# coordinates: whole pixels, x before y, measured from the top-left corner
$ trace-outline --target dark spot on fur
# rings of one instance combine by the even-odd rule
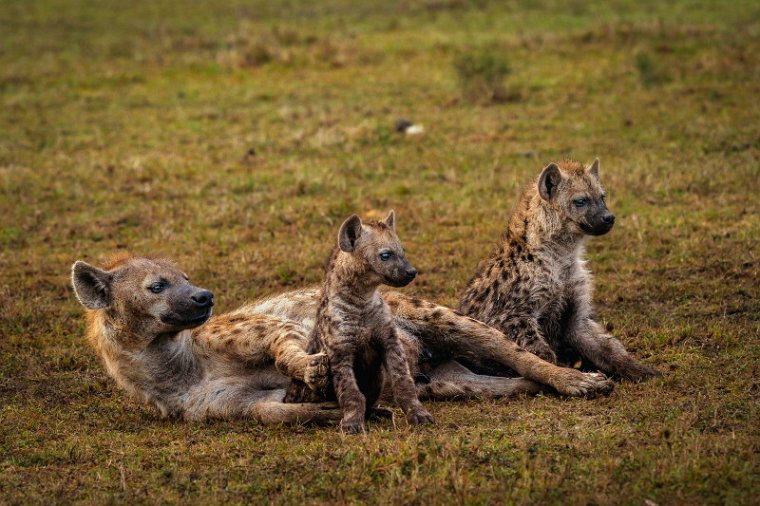
[[[421,372],[417,372],[414,378],[415,384],[428,384],[432,381],[428,375]]]

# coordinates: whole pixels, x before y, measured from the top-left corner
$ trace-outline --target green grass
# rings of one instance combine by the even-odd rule
[[[760,10],[756,2],[562,2],[556,1],[276,2],[65,2],[0,2],[0,503],[310,502],[495,503],[750,504],[760,488],[758,383],[760,356],[760,131]],[[601,157],[601,174],[619,225],[588,248],[600,316],[635,355],[667,373],[648,384],[621,384],[609,398],[590,401],[542,397],[499,402],[428,403],[438,425],[410,431],[402,421],[375,423],[366,437],[341,438],[335,428],[260,428],[249,422],[190,424],[164,421],[118,392],[83,339],[83,312],[69,288],[68,268],[78,257],[96,263],[116,249],[171,255],[228,310],[256,297],[317,282],[338,223],[353,211],[374,217],[396,208],[400,235],[422,276],[407,290],[450,305],[500,233],[521,186],[548,162],[568,155],[586,161]],[[463,52],[501,54],[511,70],[502,83],[516,99],[479,106],[464,98],[454,63]],[[424,137],[396,135],[392,124],[401,116],[425,125]]]

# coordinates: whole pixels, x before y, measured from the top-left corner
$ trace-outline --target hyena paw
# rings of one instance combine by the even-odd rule
[[[361,433],[365,431],[364,421],[360,418],[342,418],[340,425],[340,429],[342,433],[349,434],[356,434]]]
[[[304,382],[311,390],[318,392],[322,392],[326,390],[329,383],[329,361],[327,355],[324,353],[317,353],[319,354],[310,355],[308,364],[304,372]]]
[[[656,377],[664,376],[662,372],[643,363],[631,361],[618,372],[614,374],[623,379],[636,382],[644,381]]]
[[[367,418],[373,420],[378,420],[392,418],[393,416],[393,411],[390,409],[382,407],[373,407],[369,412]]]
[[[537,341],[526,347],[525,348],[529,351],[543,360],[553,364],[557,364],[557,356],[555,352],[547,343],[541,341]]]
[[[583,372],[573,369],[563,369],[558,384],[552,386],[561,394],[570,396],[592,398],[602,395],[607,395],[613,390],[614,386],[613,382],[607,378],[604,374],[595,372]]]
[[[406,415],[407,420],[410,425],[418,425],[431,424],[435,422],[432,416],[428,411],[421,407],[411,409]]]

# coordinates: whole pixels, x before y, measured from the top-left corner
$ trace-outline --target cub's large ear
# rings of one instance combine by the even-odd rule
[[[588,173],[590,174],[598,180],[599,178],[599,160],[597,157],[587,169]]]
[[[340,228],[338,235],[338,244],[341,250],[345,252],[353,252],[356,246],[357,241],[361,235],[362,231],[362,223],[360,217],[354,214],[343,222]]]
[[[544,200],[549,201],[556,195],[557,187],[561,181],[561,175],[559,167],[555,163],[551,163],[543,169],[538,181],[538,187],[539,193]]]
[[[111,303],[111,283],[113,278],[112,274],[97,268],[82,261],[76,261],[72,267],[72,282],[75,293],[80,303],[89,309],[98,309],[106,307]]]
[[[385,218],[384,223],[393,230],[395,231],[395,211],[391,210],[387,217]]]

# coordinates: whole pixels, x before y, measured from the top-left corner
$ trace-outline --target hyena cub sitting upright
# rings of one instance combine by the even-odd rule
[[[342,224],[338,236],[338,247],[334,249],[328,262],[317,311],[315,327],[310,337],[309,353],[320,351],[327,353],[333,378],[333,391],[323,392],[328,397],[335,395],[343,411],[341,430],[351,433],[363,431],[365,418],[371,411],[379,397],[383,383],[383,366],[390,379],[395,400],[403,410],[410,424],[432,423],[432,418],[420,402],[390,310],[377,289],[382,284],[399,287],[409,284],[416,276],[416,271],[408,262],[394,228],[395,215],[393,210],[384,221],[363,222],[354,214]],[[315,400],[306,386],[294,379],[285,401]]]
[[[497,249],[472,278],[460,302],[460,311],[503,332],[521,346],[547,361],[569,366],[580,359],[585,369],[597,369],[607,374],[633,380],[641,380],[660,374],[656,370],[635,360],[626,350],[621,342],[611,335],[596,321],[592,307],[591,276],[585,265],[584,254],[587,237],[604,235],[612,229],[615,219],[605,204],[605,194],[599,181],[599,161],[595,160],[589,167],[573,161],[549,164],[524,191],[514,212],[502,240]]]

